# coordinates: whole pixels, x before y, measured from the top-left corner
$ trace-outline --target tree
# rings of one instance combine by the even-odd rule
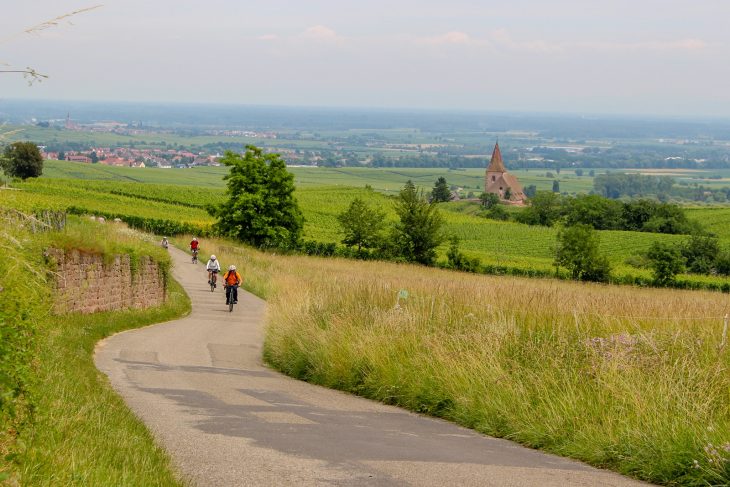
[[[531,204],[516,215],[516,221],[531,225],[536,225],[551,226],[561,217],[562,209],[562,199],[559,193],[547,191],[537,191],[535,195],[531,200]]]
[[[427,265],[432,265],[436,257],[436,249],[444,240],[442,229],[444,221],[435,204],[427,202],[422,190],[417,192],[414,184],[409,180],[400,192],[395,206],[395,210],[400,220],[395,226],[393,233],[393,243],[398,254],[407,260]]]
[[[610,265],[607,258],[599,254],[599,237],[597,233],[590,225],[578,224],[562,229],[558,234],[558,244],[555,261],[555,266],[563,266],[569,270],[573,279],[586,281],[607,282],[610,277]]]
[[[579,168],[578,167],[575,171],[575,175],[578,177],[579,177],[583,176],[584,172],[583,169]]]
[[[61,161],[65,160],[66,158],[65,152],[64,151],[60,151],[58,154],[58,160]]]
[[[553,192],[555,193],[559,193],[560,191],[560,185],[558,180],[553,180],[552,189]]]
[[[31,142],[14,142],[5,148],[2,159],[0,163],[5,174],[10,177],[19,178],[24,180],[33,177],[38,177],[42,174],[43,166],[43,158],[36,144]]]
[[[385,213],[376,209],[370,208],[361,198],[356,198],[351,203],[348,209],[337,216],[338,220],[345,234],[345,238],[341,241],[346,245],[351,246],[356,246],[359,254],[363,247],[368,248],[377,246],[381,239],[381,232],[385,225]]]
[[[208,212],[218,219],[217,226],[224,235],[232,237],[259,247],[291,247],[297,245],[300,238],[304,220],[293,194],[294,190],[293,175],[287,171],[285,161],[277,154],[263,154],[261,149],[254,146],[247,146],[244,155],[227,151],[220,162],[230,168],[230,173],[223,178],[227,181],[227,201],[217,206],[208,206]]]
[[[439,177],[435,184],[431,194],[431,201],[436,202],[447,202],[451,200],[451,192],[447,183],[446,179],[443,177]]]
[[[565,207],[566,225],[571,226],[580,223],[589,225],[598,230],[614,230],[621,229],[623,224],[623,206],[621,202],[605,198],[601,196],[593,194],[594,195],[579,195],[566,201]]]
[[[99,159],[97,153],[94,151],[93,150],[90,154],[90,158],[92,163],[98,163]]]
[[[649,264],[653,271],[653,280],[656,285],[665,286],[671,284],[674,280],[676,275],[684,270],[684,262],[680,250],[676,247],[663,242],[654,242],[646,254],[649,260]]]
[[[504,195],[504,200],[510,201],[509,200],[511,199],[512,195],[512,189],[509,187],[505,190]]]
[[[483,206],[488,209],[498,204],[500,200],[498,195],[491,193],[485,193],[487,192],[481,194],[479,198]]]

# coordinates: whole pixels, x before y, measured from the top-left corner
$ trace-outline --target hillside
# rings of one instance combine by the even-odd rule
[[[71,206],[91,212],[183,223],[190,226],[180,231],[209,230],[214,222],[205,209],[206,205],[220,202],[224,197],[224,168],[200,168],[184,170],[118,168],[62,162],[50,163],[45,177],[17,185],[22,191],[1,191],[0,200],[6,205],[31,210],[35,208],[66,208]],[[544,274],[552,271],[557,229],[490,220],[466,213],[461,203],[441,204],[448,232],[461,238],[461,249],[467,254],[506,272],[513,268],[522,271],[534,270]],[[339,242],[342,238],[336,218],[356,196],[384,210],[390,219],[395,220],[392,203],[388,196],[376,190],[367,190],[362,183],[356,185],[352,174],[340,174],[342,183],[332,186],[328,177],[338,172],[331,169],[295,169],[296,196],[306,217],[304,238],[323,242]],[[631,267],[624,263],[628,257],[646,251],[654,241],[678,242],[687,237],[639,232],[601,231],[601,251],[608,256],[618,277],[649,278],[648,270]],[[400,178],[419,177],[424,185],[432,179],[438,170],[371,170],[362,170],[362,175],[385,190],[398,190]],[[692,217],[702,222],[707,221],[708,229],[718,234],[723,245],[730,246],[730,227],[726,223],[730,209],[702,208],[689,210]],[[725,279],[707,276],[690,275],[680,278],[700,283],[708,282],[725,283]],[[72,175],[83,179],[64,179],[55,177]],[[440,250],[441,258],[445,258],[446,244]]]

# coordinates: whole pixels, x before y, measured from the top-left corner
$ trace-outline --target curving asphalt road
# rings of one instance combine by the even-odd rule
[[[184,478],[200,486],[358,485],[435,486],[453,485],[496,486],[612,486],[646,485],[613,473],[594,469],[581,463],[534,451],[504,440],[487,437],[443,421],[424,417],[379,403],[297,381],[266,368],[261,361],[265,302],[243,291],[232,314],[228,312],[221,289],[211,294],[202,265],[192,265],[184,252],[170,248],[175,264],[173,273],[192,298],[193,311],[187,318],[114,335],[98,344],[95,357],[97,367],[109,377],[111,383],[169,453]]]

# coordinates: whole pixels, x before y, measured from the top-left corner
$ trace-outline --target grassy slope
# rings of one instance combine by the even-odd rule
[[[717,350],[728,300],[722,294],[594,285],[547,280],[478,276],[405,265],[280,256],[258,252],[221,241],[204,242],[224,262],[235,263],[243,272],[246,287],[270,302],[264,356],[275,367],[295,377],[456,421],[471,428],[666,485],[726,485],[730,478],[730,349]],[[408,289],[410,297],[394,310],[398,290]]]
[[[27,329],[26,339],[18,344],[18,354],[9,358],[20,362],[14,367],[29,366],[31,374],[23,378],[24,402],[32,413],[15,418],[11,436],[3,435],[0,439],[4,450],[13,452],[9,463],[0,468],[0,477],[9,473],[23,485],[179,485],[166,454],[157,446],[144,426],[128,409],[110,387],[106,378],[94,366],[92,356],[95,343],[100,339],[122,330],[171,319],[187,313],[191,307],[188,298],[176,283],[171,284],[168,302],[160,308],[89,315],[51,316],[49,312],[51,296],[47,274],[37,271],[45,268],[41,251],[48,245],[63,248],[82,248],[87,251],[105,254],[123,252],[140,255],[155,255],[163,260],[158,247],[141,244],[135,236],[116,232],[110,225],[101,226],[72,218],[65,234],[29,234],[14,228],[11,237],[12,251],[2,252],[15,259],[3,259],[2,272],[3,284],[8,286],[0,310],[14,312],[16,326]]]
[[[32,425],[21,433],[20,437],[26,447],[18,457],[20,483],[26,485],[181,485],[171,467],[169,457],[155,442],[147,428],[128,408],[110,386],[106,377],[95,368],[93,361],[94,346],[99,340],[118,332],[176,318],[188,312],[191,305],[180,286],[174,283],[170,289],[170,300],[162,308],[87,315],[71,315],[52,319],[48,324],[49,332],[41,339],[38,372],[39,384],[33,395],[35,410]]]

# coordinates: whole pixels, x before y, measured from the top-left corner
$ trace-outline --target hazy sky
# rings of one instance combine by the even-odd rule
[[[221,102],[240,104],[393,107],[721,116],[730,118],[730,0],[483,0],[296,0],[239,1],[229,0],[108,0],[100,7],[34,33],[24,33],[25,29],[57,16],[97,4],[93,1],[33,0],[0,0],[0,60],[6,69],[31,66],[51,78],[30,88],[20,75],[0,74],[0,98],[75,99],[149,101]]]

